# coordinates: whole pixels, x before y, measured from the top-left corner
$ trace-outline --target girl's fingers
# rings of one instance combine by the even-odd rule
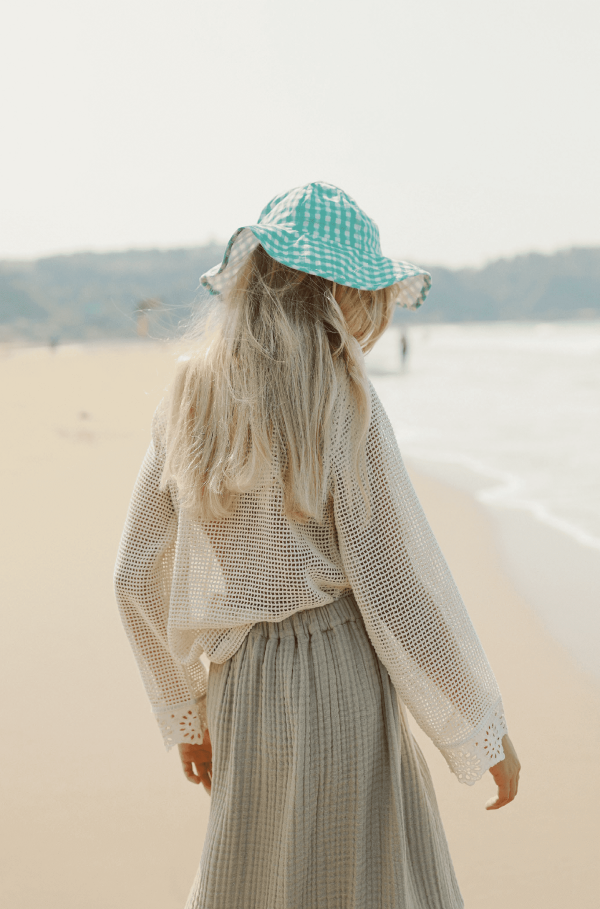
[[[208,765],[205,765],[202,769],[201,776],[200,778],[206,792],[210,795],[211,791],[212,774],[210,769]]]
[[[498,791],[497,796],[490,799],[485,803],[486,810],[494,810],[503,807],[513,801],[517,793],[518,787],[518,775],[504,782],[498,786]]]
[[[485,806],[487,810],[494,810],[502,807],[506,802],[506,796],[507,794],[505,789],[499,786],[497,794],[486,802]]]
[[[513,801],[516,796],[518,789],[518,780],[519,776],[518,772],[510,779],[510,796],[509,801]]]
[[[498,797],[500,802],[504,805],[509,801],[510,795],[510,782],[504,779],[498,788]]]
[[[199,781],[201,781],[207,769],[210,765],[210,763],[206,761],[201,761],[197,760],[194,762],[195,768],[195,773]]]
[[[183,770],[185,775],[188,780],[195,783],[199,783],[201,781],[194,772],[193,766],[192,762],[186,761],[182,762]]]
[[[196,762],[195,766],[196,774],[196,781],[201,783],[206,787],[208,785],[208,791],[210,791],[210,787],[212,776],[212,762],[204,762],[202,763]]]
[[[212,775],[212,751],[211,747],[188,744],[180,744],[179,751],[183,771],[186,779],[196,784],[202,783],[206,791],[210,794]],[[209,736],[205,735],[205,741]]]

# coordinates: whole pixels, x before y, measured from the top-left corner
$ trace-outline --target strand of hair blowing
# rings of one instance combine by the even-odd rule
[[[192,355],[180,364],[168,398],[167,455],[162,478],[163,488],[171,477],[176,481],[181,506],[203,521],[221,520],[233,512],[239,495],[278,480],[282,483],[285,515],[294,521],[322,520],[327,498],[327,469],[332,411],[341,382],[349,382],[357,405],[358,425],[355,429],[352,470],[367,502],[365,444],[370,418],[370,397],[363,356],[387,326],[393,305],[392,287],[373,292],[337,287],[342,296],[347,290],[353,331],[332,291],[330,281],[280,265],[260,246],[253,251],[230,291],[221,297],[208,319],[200,320],[187,337],[196,341]]]

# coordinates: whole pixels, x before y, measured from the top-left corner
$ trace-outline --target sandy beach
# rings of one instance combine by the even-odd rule
[[[0,524],[5,627],[0,646],[5,747],[3,756],[0,903],[11,909],[133,909],[182,909],[199,861],[210,805],[209,796],[183,778],[176,752],[166,753],[121,626],[112,590],[113,565],[131,491],[149,439],[150,418],[174,369],[174,351],[152,342],[141,344],[0,352],[0,413],[4,430],[0,469],[4,520]],[[416,489],[461,591],[501,686],[511,736],[523,765],[518,800],[500,811],[483,810],[494,789],[490,774],[474,787],[460,786],[431,742],[412,724],[431,769],[458,878],[468,909],[597,908],[600,885],[598,862],[600,839],[595,790],[600,740],[600,688],[549,630],[506,572],[491,519],[472,497],[419,472],[417,464],[408,464]]]

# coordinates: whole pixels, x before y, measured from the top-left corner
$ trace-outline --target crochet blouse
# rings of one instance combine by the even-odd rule
[[[159,404],[154,416],[150,442],[134,488],[115,568],[115,593],[122,620],[167,749],[178,743],[201,742],[206,726],[207,672],[200,655],[221,664],[236,652],[255,623],[262,621],[280,622],[297,611],[323,606],[352,591],[359,607],[369,637],[399,696],[461,782],[473,785],[487,769],[504,758],[501,740],[507,730],[498,685],[464,604],[407,475],[389,419],[371,383],[371,413],[366,452],[370,509],[359,491],[350,458],[356,424],[354,399],[346,382],[337,393],[325,462],[328,477],[327,498],[323,522],[294,523],[283,514],[283,495],[278,470],[255,490],[241,495],[233,513],[220,521],[201,522],[179,507],[174,481],[161,491],[159,485],[165,459],[165,408]]]

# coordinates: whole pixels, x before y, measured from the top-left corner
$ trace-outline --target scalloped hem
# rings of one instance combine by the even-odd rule
[[[176,707],[168,708],[154,715],[163,736],[165,747],[168,751],[177,744],[201,744],[207,727],[206,706],[206,696],[198,700],[191,701]]]
[[[468,785],[474,785],[484,774],[491,767],[503,760],[505,756],[502,744],[502,738],[508,731],[501,700],[487,715],[479,730],[472,738],[458,746],[440,749],[452,771],[461,783]]]

